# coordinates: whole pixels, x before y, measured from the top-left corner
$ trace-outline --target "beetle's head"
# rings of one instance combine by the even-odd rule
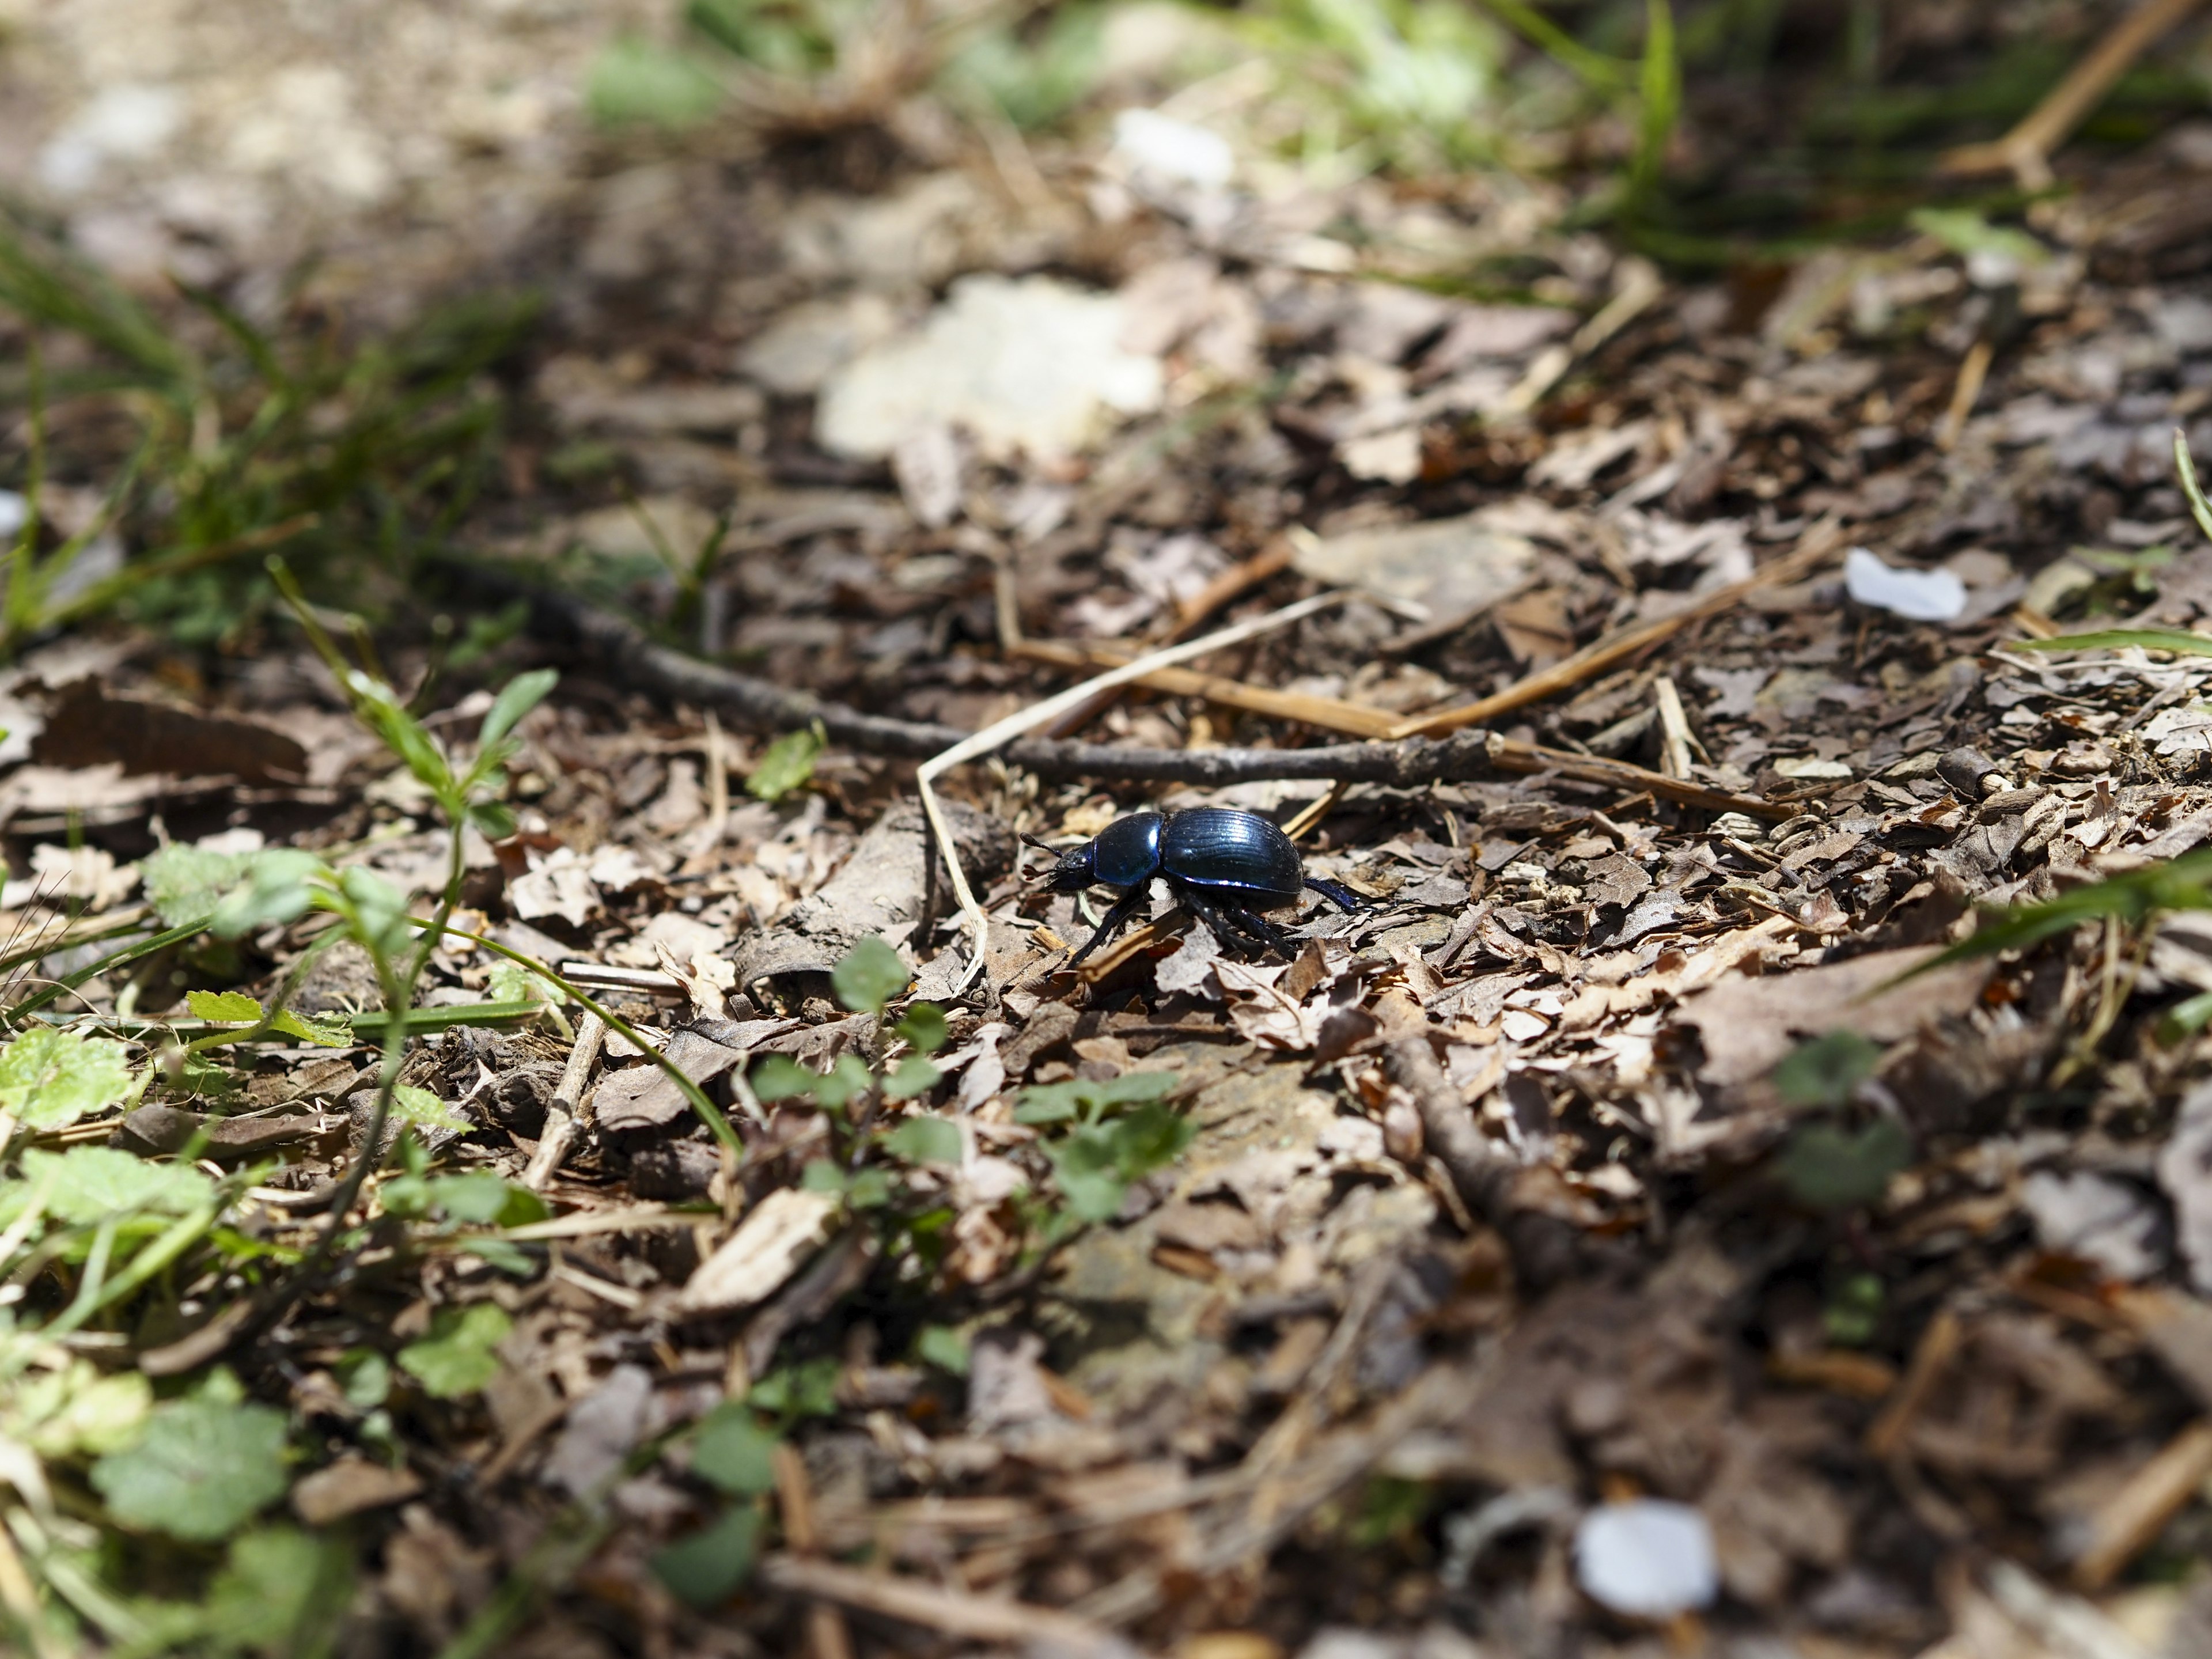
[[[1096,842],[1089,840],[1072,849],[1062,850],[1033,836],[1024,835],[1020,838],[1027,844],[1053,854],[1057,861],[1044,872],[1042,883],[1047,890],[1059,892],[1079,892],[1096,883]]]

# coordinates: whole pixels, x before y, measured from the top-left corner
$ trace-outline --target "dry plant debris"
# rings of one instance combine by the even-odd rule
[[[2212,455],[2201,126],[2081,175],[2016,228],[1936,210],[1908,240],[1701,284],[1566,226],[1564,203],[1475,173],[1433,190],[1278,165],[1235,72],[1082,138],[967,147],[907,109],[886,169],[826,145],[816,175],[611,147],[548,183],[549,216],[501,241],[521,264],[558,223],[544,320],[513,356],[498,485],[458,515],[442,591],[531,599],[457,653],[266,605],[204,652],[118,627],[35,642],[0,678],[10,1030],[0,1054],[0,1617],[30,1650],[730,1656],[1020,1650],[1267,1657],[2195,1656],[2212,1639],[2212,523],[2173,457]],[[1206,803],[1273,815],[1365,909],[1303,908],[1290,959],[1248,957],[1166,908],[1073,975],[1059,969],[1100,907],[1025,880],[1019,836],[1085,839],[1128,810]],[[161,109],[119,105],[66,123],[38,165],[111,213],[110,258],[179,230],[179,185],[127,143]],[[122,430],[91,393],[43,410],[40,549],[112,532],[99,504]],[[833,85],[751,89],[798,125],[907,90],[898,65],[860,64]],[[364,109],[316,164],[374,207],[394,155]],[[975,765],[934,773],[949,868],[928,836],[914,766],[975,732]],[[1996,159],[2063,167],[2061,109]],[[1514,293],[1469,297],[1464,274],[1511,257]],[[490,146],[544,129],[522,87]]]

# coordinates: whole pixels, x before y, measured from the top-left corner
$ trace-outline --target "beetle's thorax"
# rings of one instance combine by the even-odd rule
[[[1161,832],[1165,820],[1157,812],[1140,812],[1121,818],[1108,826],[1092,842],[1093,879],[1101,884],[1126,889],[1147,880],[1159,871]]]

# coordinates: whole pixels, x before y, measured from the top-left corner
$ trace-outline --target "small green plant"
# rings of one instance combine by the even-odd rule
[[[1808,1123],[1795,1130],[1776,1162],[1776,1171],[1795,1200],[1810,1208],[1835,1211],[1861,1208],[1880,1200],[1893,1176],[1911,1164],[1914,1146],[1909,1132],[1892,1116],[1883,1113],[1855,1131],[1827,1122]]]
[[[756,1407],[732,1401],[718,1407],[700,1422],[691,1441],[690,1472],[727,1499],[720,1514],[702,1529],[657,1553],[652,1559],[653,1571],[676,1595],[694,1607],[707,1608],[726,1600],[751,1573],[765,1520],[762,1498],[775,1487],[777,1437],[760,1425]]]
[[[1879,1275],[1861,1272],[1849,1274],[1837,1286],[1823,1308],[1823,1324],[1830,1340],[1839,1346],[1862,1347],[1870,1343],[1877,1334],[1886,1303],[1886,1289]]]
[[[1171,1073],[1132,1073],[1104,1082],[1079,1079],[1024,1089],[1015,1110],[1017,1122],[1040,1126],[1070,1125],[1066,1132],[1046,1142],[1045,1152],[1070,1214],[1081,1222],[1103,1222],[1119,1212],[1130,1186],[1172,1162],[1187,1147],[1194,1132],[1188,1120],[1163,1103],[1178,1080]]]
[[[1772,1077],[1776,1089],[1784,1103],[1794,1107],[1839,1109],[1848,1104],[1861,1085],[1872,1078],[1881,1057],[1879,1047],[1856,1032],[1842,1030],[1802,1042],[1777,1066]]]
[[[817,759],[827,745],[826,735],[818,721],[812,726],[785,734],[769,744],[747,781],[747,792],[758,799],[773,803],[805,787],[811,779]]]
[[[278,597],[252,557],[281,544],[318,586],[361,603],[386,604],[415,586],[416,556],[441,543],[497,462],[505,404],[483,373],[520,344],[538,310],[532,297],[479,297],[435,309],[392,338],[351,343],[335,331],[301,328],[279,340],[210,293],[179,283],[181,295],[212,325],[213,344],[198,348],[97,270],[15,218],[0,211],[0,302],[34,331],[74,335],[94,349],[88,364],[48,378],[34,349],[19,382],[0,371],[0,396],[21,398],[30,411],[29,501],[46,466],[43,416],[47,397],[106,398],[137,426],[137,440],[94,523],[47,551],[34,515],[5,550],[9,578],[0,609],[0,656],[51,629],[112,611],[162,627],[185,644],[208,644],[260,625]],[[94,574],[77,568],[94,540],[116,529],[135,551],[120,570]]]

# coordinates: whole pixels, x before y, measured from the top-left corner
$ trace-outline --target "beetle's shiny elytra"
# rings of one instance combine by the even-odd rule
[[[1257,814],[1231,808],[1199,807],[1170,816],[1144,811],[1117,819],[1091,841],[1060,856],[1045,884],[1054,891],[1077,891],[1096,884],[1126,890],[1088,940],[1068,960],[1072,968],[1121,929],[1137,911],[1154,876],[1165,880],[1176,899],[1229,947],[1248,943],[1288,952],[1290,937],[1259,913],[1292,905],[1308,888],[1321,893],[1347,910],[1358,908],[1357,896],[1336,884],[1305,876],[1297,848],[1277,825]]]

